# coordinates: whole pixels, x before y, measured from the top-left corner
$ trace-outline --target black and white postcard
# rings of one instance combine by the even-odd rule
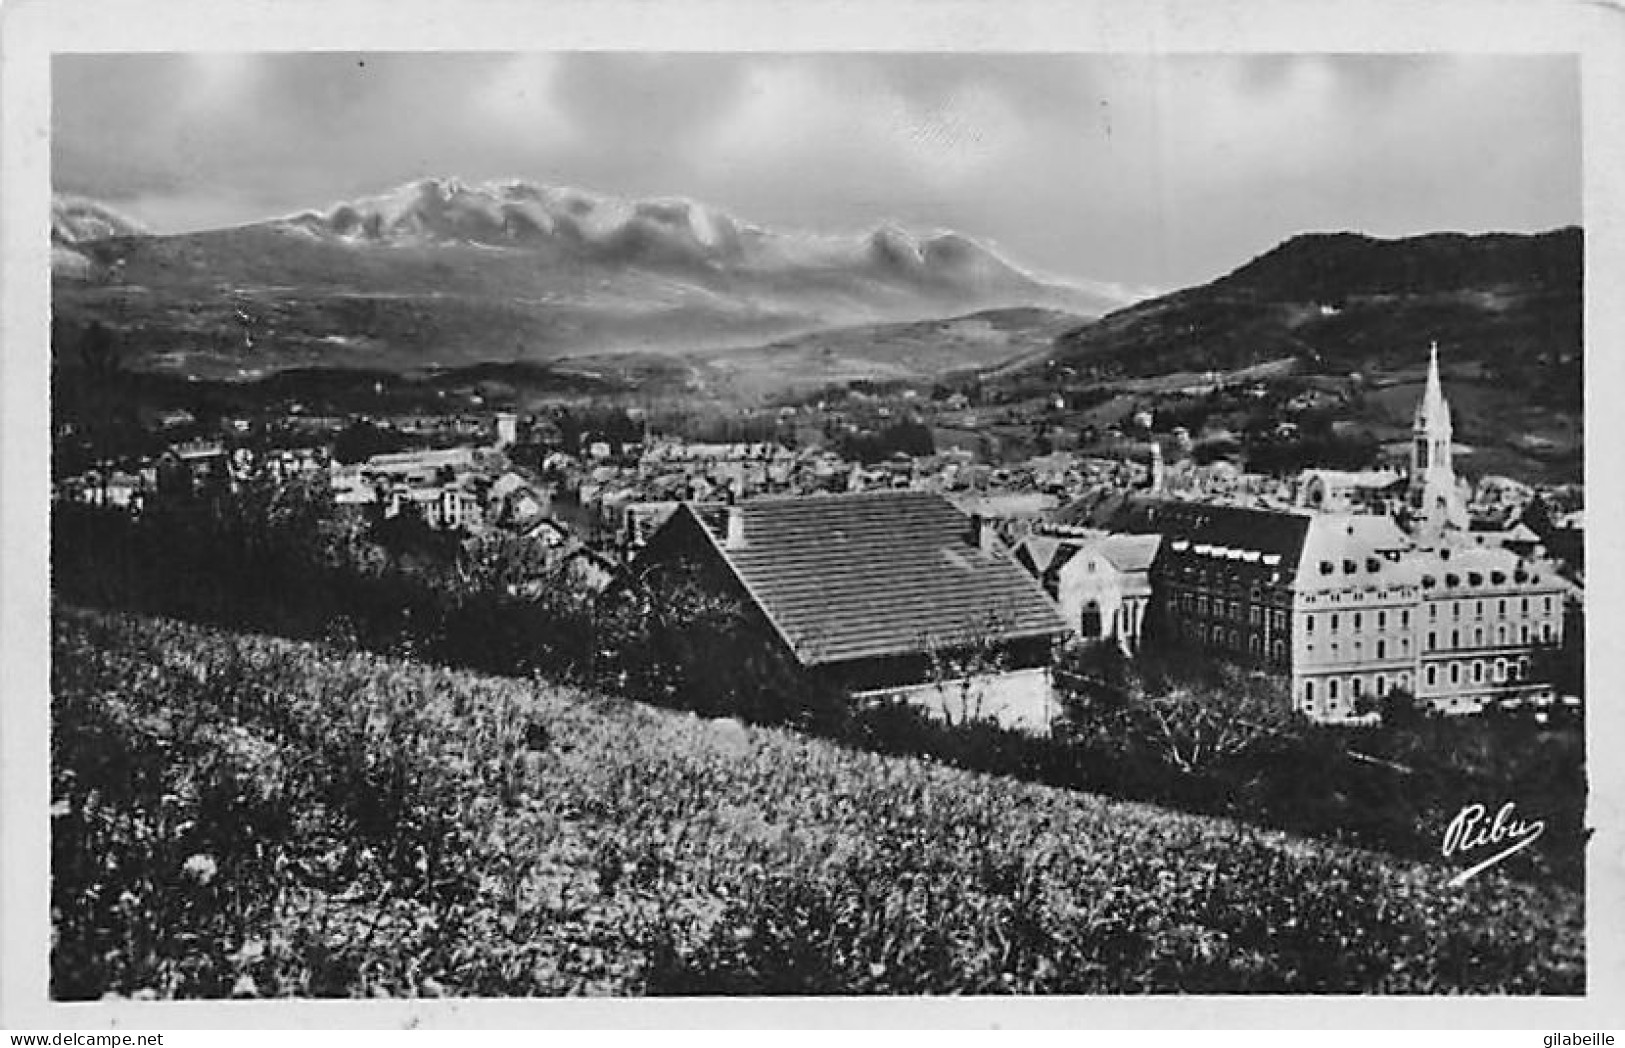
[[[1620,874],[1614,481],[1622,18],[1590,5],[671,4],[258,5],[21,3],[6,11],[3,1025],[72,1027],[734,1024],[1619,1026]]]

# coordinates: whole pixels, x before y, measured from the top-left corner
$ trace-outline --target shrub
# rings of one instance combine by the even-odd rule
[[[399,660],[137,618],[58,609],[53,624],[53,995],[59,998],[279,996],[864,993],[1374,992],[1579,993],[1584,984],[1582,905],[1574,891],[1516,883],[1491,870],[1457,891],[1441,887],[1450,871],[1204,818],[841,748],[806,736]],[[1006,738],[985,725],[949,733],[975,743],[966,755],[995,752]]]

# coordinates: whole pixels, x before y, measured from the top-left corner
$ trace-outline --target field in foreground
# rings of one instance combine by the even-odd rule
[[[1204,818],[843,749],[826,742],[517,681],[148,619],[57,608],[53,624],[53,995],[59,998],[414,995],[1278,992],[1584,992],[1583,915],[1579,893],[1507,882],[1491,871],[1456,891],[1443,887],[1449,871]]]

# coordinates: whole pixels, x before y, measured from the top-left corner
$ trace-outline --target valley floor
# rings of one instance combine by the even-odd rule
[[[154,619],[57,607],[53,623],[53,995],[58,998],[641,994],[1262,993],[1583,993],[1585,979],[1582,895],[1486,875],[1449,890],[1447,870],[1202,817],[856,751],[785,731],[753,728],[548,686]]]

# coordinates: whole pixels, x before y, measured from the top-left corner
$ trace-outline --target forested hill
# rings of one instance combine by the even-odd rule
[[[1579,409],[1582,365],[1583,234],[1578,227],[1537,234],[1435,234],[1387,241],[1351,233],[1298,235],[1211,283],[1140,303],[1060,334],[1050,351],[1004,373],[1013,377],[1047,368],[1086,379],[1239,368],[1296,356],[1315,369],[1345,372],[1415,367],[1434,340],[1453,368],[1481,369],[1482,378],[1526,389],[1532,399],[1557,407]]]

